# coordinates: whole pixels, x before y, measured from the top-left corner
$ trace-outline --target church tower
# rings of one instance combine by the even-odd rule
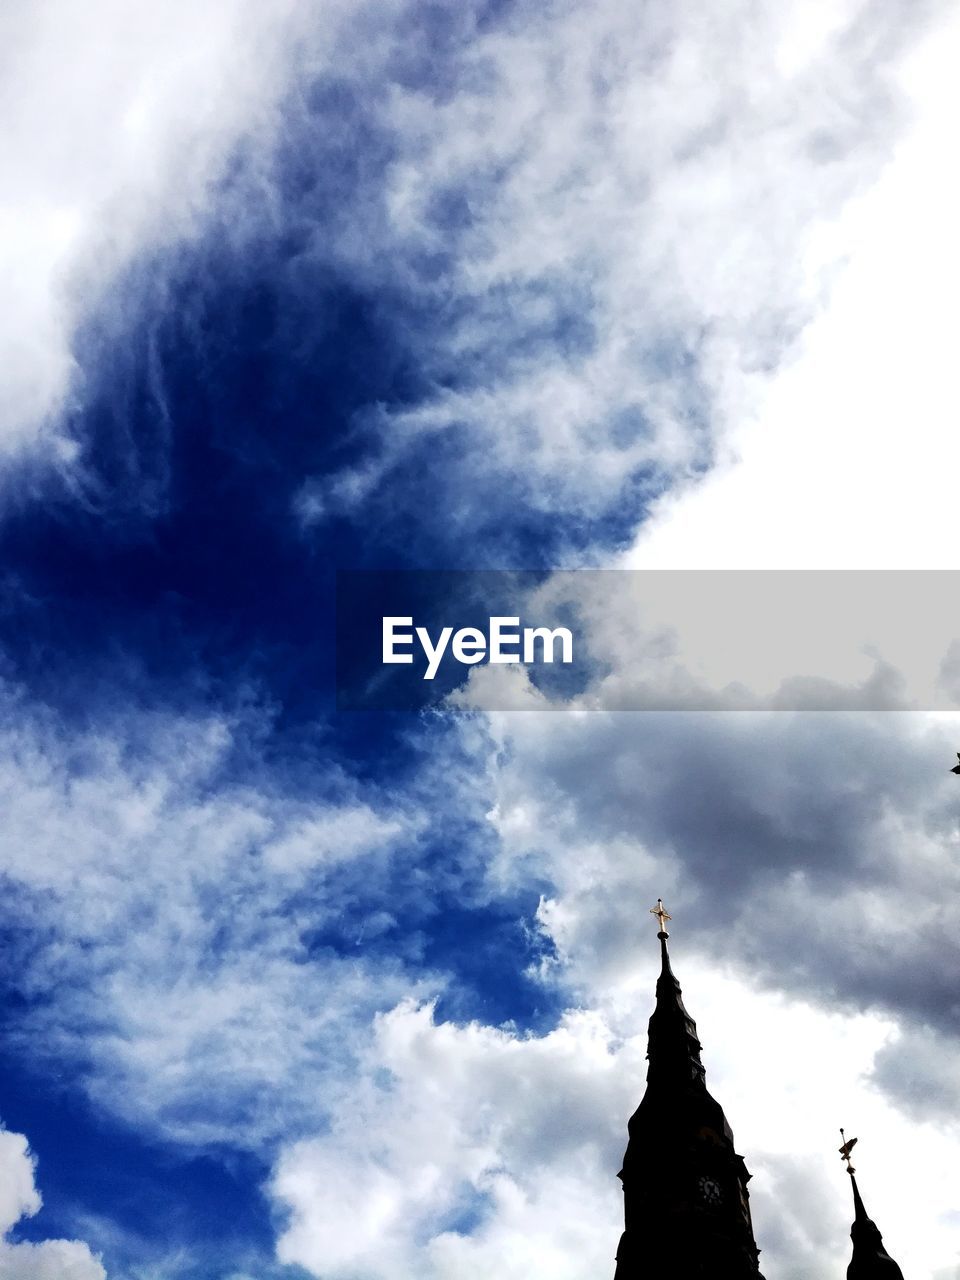
[[[735,1280],[763,1280],[758,1268],[758,1249],[754,1240],[747,1187],[750,1175],[734,1147],[733,1135],[722,1109],[707,1090],[695,1024],[683,1004],[680,985],[672,971],[667,946],[666,921],[670,919],[660,900],[652,912],[659,919],[662,968],[656,990],[656,1006],[649,1023],[647,1088],[628,1125],[629,1139],[621,1173],[625,1204],[625,1228],[618,1247],[615,1280],[697,1280],[721,1275]],[[860,1280],[861,1272],[850,1273],[851,1280]]]
[[[903,1280],[902,1271],[883,1246],[881,1233],[874,1222],[868,1217],[856,1182],[855,1171],[850,1160],[850,1154],[858,1139],[845,1140],[843,1128],[840,1135],[844,1140],[840,1150],[841,1157],[847,1162],[847,1171],[850,1176],[854,1203],[854,1220],[850,1232],[853,1243],[852,1259],[847,1269],[847,1280]]]

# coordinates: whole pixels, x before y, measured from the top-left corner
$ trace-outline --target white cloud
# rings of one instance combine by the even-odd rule
[[[100,1263],[83,1242],[54,1240],[37,1243],[24,1242],[16,1244],[0,1243],[0,1276],[5,1280],[104,1280],[106,1273]]]
[[[395,819],[386,819],[376,813],[365,803],[337,809],[309,818],[278,839],[267,842],[262,851],[267,863],[276,870],[298,870],[316,863],[332,863],[353,858],[376,851],[404,834],[405,824]]]
[[[328,1134],[294,1145],[282,1155],[272,1182],[273,1194],[293,1215],[279,1243],[279,1257],[326,1276],[372,1276],[403,1280],[413,1273],[431,1277],[552,1275],[572,1279],[603,1266],[615,1253],[619,1199],[614,1167],[603,1169],[602,1155],[616,1140],[617,1123],[624,1118],[629,1053],[614,1058],[608,1031],[593,1014],[571,1012],[546,1037],[523,1039],[508,1031],[476,1024],[460,1027],[434,1021],[432,1007],[405,1003],[381,1018],[358,1085],[344,1101]],[[639,1073],[643,1055],[633,1048],[632,1069]]]
[[[21,1217],[34,1215],[39,1209],[41,1201],[34,1185],[33,1163],[29,1155],[26,1137],[0,1128],[0,1235],[5,1235]]]
[[[41,1208],[41,1200],[34,1181],[35,1165],[24,1136],[0,1128],[0,1279],[5,1280],[106,1280],[106,1272],[85,1244],[79,1241],[55,1240],[39,1242],[12,1242],[7,1238],[11,1230],[21,1218],[34,1215]]]
[[[592,1012],[570,1010],[550,1034],[526,1037],[488,1027],[435,1022],[432,1009],[405,1003],[381,1018],[361,1078],[327,1134],[289,1147],[279,1161],[271,1191],[291,1218],[278,1246],[281,1261],[298,1263],[320,1277],[402,1280],[411,1274],[445,1280],[462,1276],[551,1277],[584,1280],[610,1266],[622,1225],[617,1171],[626,1139],[626,1122],[643,1091],[646,1019],[653,1001],[656,943],[624,981],[591,991],[598,1005]],[[876,1055],[896,1035],[892,1021],[872,1015],[848,1016],[758,990],[676,947],[676,965],[703,1040],[710,1087],[725,1107],[750,1170],[756,1232],[768,1274],[829,1280],[849,1257],[850,1191],[837,1153],[839,1124],[862,1136],[861,1190],[902,1267],[920,1276],[948,1264],[955,1250],[949,1187],[957,1150],[953,1135],[904,1117],[864,1082]]]
[[[960,192],[949,163],[950,123],[959,108],[954,68],[960,49],[960,22],[941,21],[891,74],[910,118],[876,184],[850,201],[839,218],[821,228],[822,251],[842,264],[828,301],[780,366],[752,378],[753,401],[736,425],[724,464],[692,490],[663,498],[626,561],[635,568],[954,568],[954,477],[960,448],[951,418],[954,399],[953,300],[960,285],[960,254],[954,229],[960,217]]]

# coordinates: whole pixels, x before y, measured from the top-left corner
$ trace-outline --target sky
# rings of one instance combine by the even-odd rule
[[[959,1280],[960,862],[960,624],[951,609],[958,457],[954,382],[960,190],[953,169],[960,20],[941,0],[759,0],[635,7],[609,0],[277,0],[123,1],[0,3],[0,1154],[0,1280],[583,1280],[612,1273],[623,1208],[616,1175],[645,1076],[646,1028],[659,960],[651,905],[667,902],[673,963],[703,1042],[707,1075],[749,1167],[755,1231],[767,1280],[830,1280],[846,1273],[851,1207],[837,1130],[857,1134],[859,1188],[908,1280]],[[391,594],[410,581],[497,585],[530,610],[567,609],[592,654],[574,678],[482,663],[403,705],[341,704],[337,676],[370,640],[336,625],[338,574],[361,570]],[[638,607],[632,586],[654,574],[687,603]]]

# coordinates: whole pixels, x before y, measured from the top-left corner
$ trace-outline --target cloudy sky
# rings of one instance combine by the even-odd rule
[[[589,1280],[611,1274],[623,1210],[616,1173],[642,1082],[658,947],[648,906],[667,900],[675,965],[703,1041],[708,1076],[751,1170],[755,1227],[767,1280],[830,1280],[846,1274],[850,1206],[837,1129],[857,1133],[861,1191],[909,1280],[960,1278],[960,986],[960,781],[948,772],[960,743],[960,627],[913,587],[954,566],[959,453],[954,386],[960,190],[953,168],[960,30],[956,8],[936,0],[738,0],[635,7],[618,0],[204,0],[0,1],[0,940],[0,1280]],[[445,700],[415,712],[336,709],[334,579],[343,570],[537,570],[537,602],[572,590],[596,660],[573,689],[481,665]],[[721,587],[683,617],[634,618],[631,599],[583,571],[764,570],[896,570],[890,632],[781,586],[746,598]],[[747,664],[730,659],[733,629],[755,641]],[[637,710],[652,686],[674,709]]]

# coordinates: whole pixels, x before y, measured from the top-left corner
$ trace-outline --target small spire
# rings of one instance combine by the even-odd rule
[[[656,907],[650,909],[650,913],[657,916],[660,928],[658,935],[659,938],[664,939],[670,937],[666,930],[666,921],[673,919],[666,911],[663,906],[662,899],[658,898]]]
[[[848,1280],[903,1280],[902,1271],[883,1246],[881,1233],[874,1222],[868,1216],[858,1187],[854,1168],[851,1162],[851,1152],[858,1139],[846,1140],[844,1131],[841,1127],[842,1145],[839,1152],[846,1165],[851,1181],[854,1204],[854,1220],[850,1232],[853,1243],[852,1258],[847,1271]]]

